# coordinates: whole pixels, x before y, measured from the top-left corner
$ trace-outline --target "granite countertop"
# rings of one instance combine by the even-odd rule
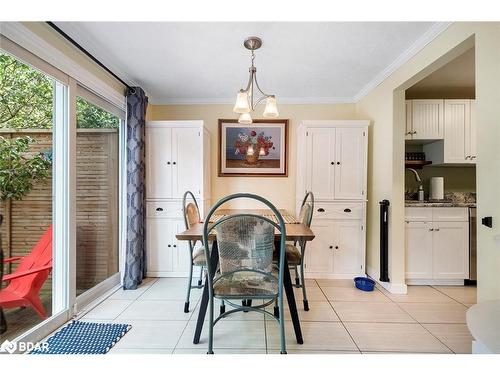
[[[405,197],[405,207],[476,207],[476,193],[460,192],[452,192],[450,193],[445,193],[445,196],[443,200],[431,200],[427,199],[422,202],[418,201],[414,195],[415,194],[407,194]]]

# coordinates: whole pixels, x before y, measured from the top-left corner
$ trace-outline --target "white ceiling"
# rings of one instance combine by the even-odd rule
[[[148,94],[152,104],[181,103],[185,104],[204,103],[232,103],[237,91],[246,85],[251,54],[241,44],[247,36],[255,35],[263,38],[263,47],[256,52],[256,64],[259,83],[264,91],[277,95],[278,102],[301,103],[355,102],[379,83],[447,27],[446,23],[416,22],[389,22],[267,23],[190,23],[158,22],[140,23],[118,22],[57,22],[58,26],[119,76],[132,85],[141,86]]]

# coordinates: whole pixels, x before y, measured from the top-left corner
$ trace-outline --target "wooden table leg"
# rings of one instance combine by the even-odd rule
[[[214,275],[211,275],[207,272],[206,278],[201,301],[200,306],[195,333],[193,341],[194,344],[198,344],[199,342],[207,309],[209,300],[209,292],[208,290],[209,286],[208,281],[208,277],[212,277],[212,280]],[[212,246],[211,253],[210,262],[211,270],[215,273],[218,265],[219,259],[217,241],[214,241]]]
[[[297,343],[299,344],[303,344],[303,340],[299,318],[295,299],[293,289],[290,273],[289,266],[285,256],[284,265],[284,283],[283,287],[284,287],[293,324]],[[275,242],[275,249],[280,249],[280,242]],[[284,312],[280,311],[279,314],[284,318]],[[278,253],[278,262],[279,260],[279,251]]]

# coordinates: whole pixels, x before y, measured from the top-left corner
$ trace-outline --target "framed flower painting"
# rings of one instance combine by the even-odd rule
[[[219,120],[219,176],[254,176],[258,177],[267,176],[287,176],[288,138],[288,120],[254,120],[252,124],[248,125],[239,124],[237,120]]]

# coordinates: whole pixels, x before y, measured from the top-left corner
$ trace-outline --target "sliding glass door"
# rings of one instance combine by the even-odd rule
[[[65,176],[54,173],[56,159],[60,160],[63,156],[54,135],[67,124],[67,85],[36,69],[10,54],[0,50],[0,214],[4,217],[0,229],[4,257],[3,270],[6,281],[2,282],[0,293],[0,306],[4,311],[7,330],[0,335],[0,343],[7,339],[12,339],[27,332],[35,326],[68,307],[67,294],[67,276],[54,278],[60,264],[64,269],[68,258],[62,247],[55,246],[53,240],[57,226],[55,221],[54,188]],[[39,271],[26,276],[22,276],[36,267]]]

